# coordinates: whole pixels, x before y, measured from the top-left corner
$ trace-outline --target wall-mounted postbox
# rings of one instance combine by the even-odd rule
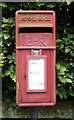
[[[56,51],[55,30],[56,32],[55,23],[55,12],[53,11],[25,11],[21,10],[23,11],[17,11],[16,14],[16,102],[18,105],[19,106],[50,106],[55,105],[56,101],[56,96],[55,71],[55,61]]]

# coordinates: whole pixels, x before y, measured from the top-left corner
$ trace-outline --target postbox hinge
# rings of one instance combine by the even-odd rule
[[[20,83],[17,83],[17,88],[20,89]]]

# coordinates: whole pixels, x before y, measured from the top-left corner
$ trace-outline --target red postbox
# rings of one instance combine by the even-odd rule
[[[23,10],[21,11],[17,11],[16,14],[16,102],[18,106],[50,106],[55,105],[56,101],[56,90],[55,73],[55,65],[56,47],[56,37],[55,30],[56,32],[55,23],[55,12],[53,11],[33,11]]]

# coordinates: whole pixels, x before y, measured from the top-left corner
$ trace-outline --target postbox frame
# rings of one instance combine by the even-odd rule
[[[33,48],[35,51],[35,49],[39,50],[37,49],[41,50],[40,49],[46,50],[50,49],[48,50],[53,50],[54,52],[53,51],[54,54],[53,59],[54,63],[53,61],[53,66],[55,66],[56,61],[56,49],[55,51],[56,47],[56,40],[55,42],[56,36],[56,30],[55,17],[55,13],[56,12],[47,10],[43,11],[45,10],[35,11],[37,10],[32,11],[28,10],[30,11],[26,10],[22,10],[24,11],[17,11],[16,14],[16,28],[15,26],[16,32],[16,64],[17,62],[16,67],[16,101],[17,105],[23,107],[23,106],[27,107],[32,106],[52,106],[56,104],[56,86],[55,75],[56,75],[55,71],[55,67],[53,69],[54,73],[53,71],[54,75],[53,76],[53,81],[50,83],[53,84],[52,91],[53,89],[53,91],[52,95],[50,90],[51,98],[51,102],[47,103],[45,102],[39,103],[41,102],[37,103],[24,103],[19,101],[22,100],[18,97],[21,95],[21,90],[19,88],[20,84],[19,86],[20,80],[19,82],[17,75],[18,77],[18,71],[19,73],[18,69],[19,69],[18,63],[19,65],[18,60],[19,56],[18,52],[19,53],[18,51],[20,50],[24,50],[28,49],[29,50]],[[18,25],[18,14],[21,13],[27,13],[25,14],[30,13],[38,13],[36,14],[41,13],[39,14],[43,13],[47,14],[45,13],[53,14],[53,19],[54,23],[53,21],[53,26],[50,27],[53,27],[53,32],[54,38],[53,36],[54,45],[52,46],[47,47],[39,46],[35,47],[34,45],[34,47],[28,46],[29,47],[23,46],[18,46],[18,34],[19,30]],[[51,52],[52,54],[52,51]]]

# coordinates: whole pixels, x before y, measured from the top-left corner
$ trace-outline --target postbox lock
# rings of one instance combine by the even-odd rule
[[[39,50],[34,50],[34,55],[37,56],[41,53],[40,52]]]

